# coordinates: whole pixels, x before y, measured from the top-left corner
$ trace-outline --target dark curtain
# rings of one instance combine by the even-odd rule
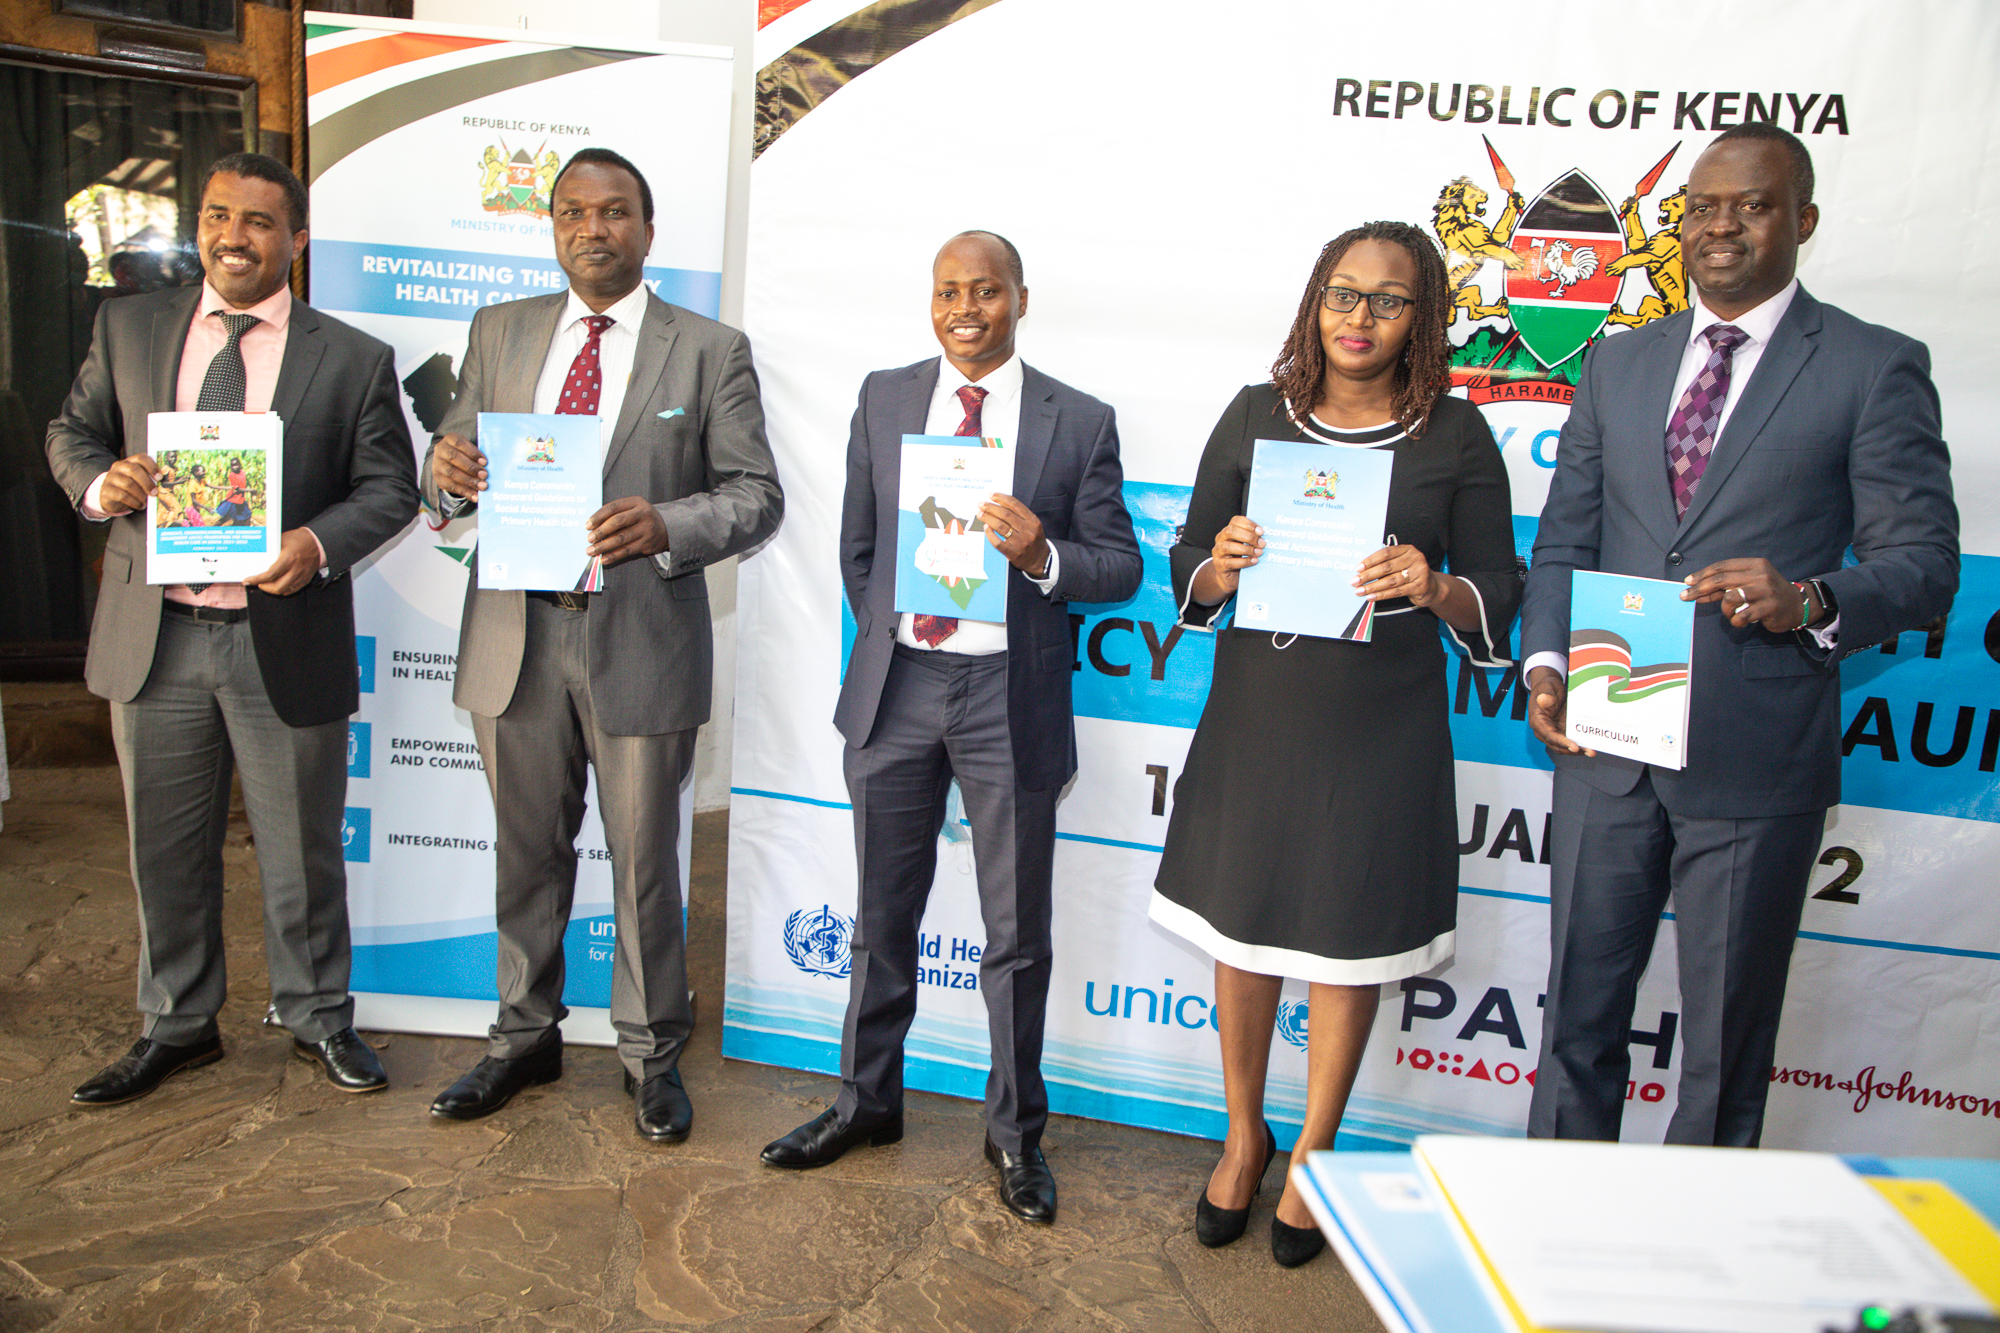
[[[191,249],[174,271],[179,280],[200,281],[191,248],[201,176],[211,161],[244,146],[245,98],[237,92],[70,72],[0,61],[0,312],[4,312],[0,373],[0,575],[9,593],[0,599],[0,642],[84,640],[96,583],[88,568],[101,551],[102,533],[82,524],[49,474],[42,447],[49,420],[58,412],[89,345],[94,312],[113,289],[87,287],[85,253],[68,229],[64,205],[78,192],[100,181],[145,178],[150,189],[176,200],[180,240]],[[167,164],[146,174],[126,167],[133,161]]]

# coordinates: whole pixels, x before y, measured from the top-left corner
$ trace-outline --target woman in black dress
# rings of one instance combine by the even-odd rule
[[[1197,1237],[1210,1246],[1236,1240],[1276,1146],[1262,1115],[1266,1070],[1283,977],[1310,981],[1307,1106],[1292,1160],[1332,1145],[1376,1012],[1380,984],[1435,969],[1453,956],[1457,877],[1456,804],[1440,620],[1476,665],[1501,667],[1521,588],[1507,475],[1489,429],[1473,406],[1447,395],[1449,291],[1439,252],[1416,226],[1379,221],[1345,233],[1323,249],[1269,384],[1246,387],[1223,414],[1205,448],[1172,572],[1185,621],[1212,627],[1265,542],[1243,511],[1255,439],[1305,441],[1393,450],[1386,544],[1359,567],[1353,585],[1377,605],[1370,643],[1223,628],[1217,639],[1213,684],[1180,781],[1150,913],[1153,920],[1212,953],[1229,1133],[1197,1209]],[[1324,1245],[1298,1192],[1288,1184],[1273,1217],[1272,1253],[1286,1267],[1309,1260]]]

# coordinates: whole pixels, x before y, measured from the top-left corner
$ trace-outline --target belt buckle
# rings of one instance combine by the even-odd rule
[[[587,611],[589,602],[586,595],[568,591],[557,591],[553,595],[556,604],[563,609],[571,611]]]

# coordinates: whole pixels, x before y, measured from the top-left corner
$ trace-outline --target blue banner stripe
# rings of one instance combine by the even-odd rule
[[[1164,851],[1162,846],[1062,832],[1058,831],[1055,836],[1059,839],[1140,851],[1158,854]]]
[[[569,281],[547,248],[547,227],[538,225],[532,243],[542,252],[530,257],[500,252],[464,251],[314,238],[312,245],[311,300],[324,310],[469,321],[479,308],[517,299],[566,292]],[[642,270],[645,281],[663,299],[711,318],[719,316],[720,272],[647,266]]]
[[[1984,951],[1856,937],[1850,937],[1800,930],[1798,934],[1799,938],[1874,948],[1996,961],[2000,961],[2000,952]]]
[[[851,811],[852,807],[850,803],[837,802],[778,792],[740,787],[731,787],[731,795],[741,795],[793,802],[823,808]]]
[[[1547,895],[1538,895],[1516,892],[1484,889],[1465,886],[1460,886],[1459,893],[1465,894],[1535,903],[1542,905],[1549,905],[1551,900]]]

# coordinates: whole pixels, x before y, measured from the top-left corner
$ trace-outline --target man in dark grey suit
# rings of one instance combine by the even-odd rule
[[[584,412],[614,423],[606,439],[604,491],[613,498],[589,519],[588,552],[604,561],[602,592],[530,593],[466,588],[454,700],[470,712],[496,808],[499,1015],[489,1034],[488,1055],[433,1102],[433,1115],[466,1120],[495,1112],[522,1088],[561,1076],[565,930],[572,905],[587,763],[593,767],[614,874],[616,951],[610,1012],[640,1135],[657,1143],[686,1139],[693,1112],[676,1065],[691,1029],[677,845],[680,789],[692,765],[696,731],[709,715],[712,646],[704,567],[747,549],[774,533],[783,509],[748,344],[742,333],[657,299],[641,280],[653,236],[653,196],[636,167],[609,150],[583,149],[569,159],[552,188],[556,253],[571,290],[486,308],[474,316],[458,394],[422,468],[426,499],[447,516],[471,506],[486,483],[486,460],[476,446],[478,412]]]
[[[1142,561],[1125,506],[1114,414],[1108,406],[1021,363],[1015,351],[1015,324],[1028,307],[1019,254],[991,232],[967,232],[948,241],[934,262],[931,312],[944,357],[869,375],[852,422],[840,545],[842,573],[858,631],[834,719],[848,742],[844,765],[855,814],[860,889],[850,996],[842,1042],[842,1089],[832,1109],[765,1148],[766,1164],[796,1168],[826,1165],[858,1142],[889,1144],[902,1136],[903,1041],[916,1009],[918,929],[933,881],[937,841],[950,782],[958,780],[972,832],[986,939],[980,970],[993,1053],[987,1088],[987,1157],[998,1168],[1001,1198],[1019,1217],[1050,1222],[1056,1211],[1056,1187],[1039,1145],[1049,1106],[1039,1064],[1051,963],[1051,878],[1057,798],[1077,767],[1070,694],[1074,652],[1067,603],[1120,601],[1138,587]],[[895,603],[901,446],[905,434],[996,436],[1014,453],[1014,495],[996,495],[977,512],[988,540],[1009,562],[1005,624],[898,613]]]
[[[1789,960],[1827,809],[1839,801],[1839,659],[1943,615],[1957,587],[1957,516],[1924,345],[1814,300],[1794,280],[1798,249],[1817,227],[1810,158],[1800,141],[1768,124],[1748,124],[1719,135],[1690,171],[1680,243],[1698,300],[1691,310],[1606,340],[1590,351],[1563,436],[1530,572],[1522,621],[1533,729],[1554,755],[1551,967],[1529,1131],[1534,1136],[1616,1140],[1627,1086],[1634,994],[1670,893],[1676,915],[1684,1065],[1668,1142],[1755,1146],[1760,1137]],[[1564,734],[1571,570],[1598,570],[1682,582],[1695,607],[1685,768],[1677,771],[1595,753]]]
[[[99,310],[90,353],[46,442],[55,478],[86,518],[112,523],[86,667],[89,688],[112,701],[142,925],[138,996],[146,1031],[132,1051],[74,1092],[75,1103],[101,1106],[146,1095],[166,1076],[222,1057],[216,1018],[224,997],[221,852],[234,766],[240,773],[262,879],[272,1000],[297,1049],[345,1092],[369,1092],[387,1085],[378,1057],[353,1031],[343,833],[348,717],[359,706],[350,568],[403,528],[417,511],[413,456],[388,347],[292,298],[287,285],[293,257],[308,244],[306,189],[283,163],[254,153],[217,161],[203,187],[197,239],[207,275],[204,285],[109,300]],[[147,448],[149,412],[247,410],[276,412],[284,421],[282,546],[273,566],[243,583],[164,587],[147,581],[146,503],[161,469]]]

